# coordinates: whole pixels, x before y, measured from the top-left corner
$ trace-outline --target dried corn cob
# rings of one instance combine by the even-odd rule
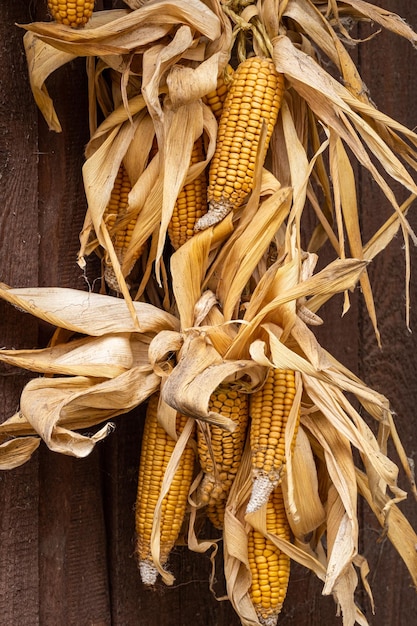
[[[271,492],[281,481],[286,468],[285,445],[285,432],[288,419],[295,398],[295,372],[292,370],[272,369],[269,373],[266,381],[262,388],[251,395],[250,402],[250,413],[251,417],[250,440],[252,456],[252,467],[254,479],[251,497],[248,505],[247,512],[252,512],[260,508],[267,500]],[[292,446],[294,446],[300,417],[298,413]]]
[[[160,495],[162,483],[167,466],[175,446],[175,441],[170,437],[159,423],[157,418],[158,400],[158,394],[154,394],[149,401],[146,416],[141,451],[135,516],[136,538],[137,536],[136,550],[142,580],[144,584],[153,585],[157,577],[157,570],[152,559],[151,550],[151,536],[156,504]],[[194,453],[191,447],[187,446],[184,450],[178,467],[169,490],[162,502],[160,533],[160,561],[163,566],[167,561],[170,553],[179,535],[186,508],[189,489],[193,478],[194,460]],[[187,419],[187,417],[177,414],[177,432],[181,433]]]
[[[48,0],[48,8],[54,20],[62,24],[75,28],[85,25],[92,15],[94,7],[94,0]]]
[[[248,399],[246,394],[238,392],[229,387],[220,386],[211,394],[209,409],[229,418],[237,424],[233,434],[215,425],[202,426],[197,435],[199,461],[204,472],[204,476],[197,494],[197,500],[201,503],[207,503],[207,514],[214,526],[221,529],[223,525],[224,509],[229,492],[241,461],[242,454],[245,441],[248,418]]]
[[[275,626],[287,592],[290,570],[290,558],[277,547],[273,542],[258,531],[251,529],[248,536],[248,558],[252,579],[251,586],[249,592],[260,623],[264,626]],[[268,532],[286,540],[290,541],[290,529],[285,510],[281,487],[277,487],[272,493],[267,503],[266,520],[266,527]]]
[[[209,212],[196,223],[196,230],[202,230],[220,221],[232,210],[239,208],[244,203],[254,184],[255,165],[257,157],[264,161],[269,143],[277,119],[282,98],[284,81],[283,76],[276,71],[273,61],[267,58],[251,57],[240,64],[236,70],[224,103],[223,111],[219,121],[218,135],[215,153],[210,165],[208,194]],[[266,124],[266,134],[264,144],[259,146],[263,124]]]
[[[217,85],[215,90],[209,93],[203,98],[203,102],[209,106],[217,120],[220,118],[223,110],[224,102],[230,86],[234,72],[233,68],[228,64],[220,75],[218,79]]]
[[[168,234],[172,245],[176,250],[195,234],[194,227],[197,220],[207,212],[207,205],[206,196],[207,192],[206,177],[205,171],[204,171],[192,181],[183,187],[178,196],[168,228]],[[204,160],[203,147],[203,141],[200,137],[194,144],[191,156],[190,166]]]
[[[128,195],[132,187],[128,174],[122,163],[117,174],[114,184],[109,203],[104,213],[104,220],[109,231],[118,260],[122,265],[125,252],[130,242],[136,222],[136,217],[126,222],[123,218],[127,214],[128,208]],[[107,254],[104,256],[104,276],[108,286],[115,291],[121,291],[115,275],[113,267]],[[139,250],[136,257],[140,256],[142,250]]]

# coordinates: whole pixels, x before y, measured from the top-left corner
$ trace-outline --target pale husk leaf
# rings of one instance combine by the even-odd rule
[[[349,5],[371,20],[381,25],[385,29],[387,29],[407,39],[411,42],[415,44],[417,43],[417,34],[412,29],[400,16],[393,12],[386,9],[367,2],[363,0],[344,0],[345,4]]]
[[[416,145],[417,139],[414,133],[378,111],[371,106],[360,101],[349,93],[347,89],[335,80],[309,56],[296,48],[287,37],[279,37],[274,43],[274,60],[278,70],[284,73],[296,91],[307,101],[309,106],[322,121],[336,132],[350,147],[361,164],[368,169],[396,211],[399,209],[392,190],[373,164],[358,136],[348,120],[353,124],[367,146],[379,161],[389,175],[415,194],[416,186],[413,180],[392,150],[364,118],[376,119],[381,123],[402,133]],[[411,232],[409,225],[400,217],[405,229]],[[358,114],[355,109],[363,115]]]
[[[12,439],[3,443],[0,443],[0,470],[10,470],[20,466],[27,462],[40,445],[41,439],[37,437],[26,437],[24,438]]]
[[[230,213],[220,224],[201,231],[191,238],[172,255],[170,264],[173,283],[173,291],[181,322],[181,327],[185,329],[190,328],[195,324],[195,307],[201,296],[203,280],[208,266],[210,250],[215,243],[224,238],[233,231],[232,217]]]
[[[20,288],[12,289],[0,282],[0,297],[17,307],[53,325],[84,334],[95,336],[100,336],[109,333],[118,333],[133,332],[138,330],[124,301],[110,296],[66,288]],[[170,314],[147,303],[135,302],[134,307],[140,326],[140,331],[144,333],[155,333],[167,329],[176,330],[178,326],[178,320]]]
[[[0,361],[36,372],[47,374],[76,375],[107,378],[114,378],[128,369],[133,365],[133,358],[129,335],[115,335],[107,334],[98,338],[84,338],[44,349],[24,350],[0,350]]]
[[[326,296],[340,292],[353,287],[367,265],[366,261],[354,259],[339,259],[330,263],[322,270],[313,276],[290,288],[285,292],[278,295],[265,305],[247,324],[243,325],[226,356],[228,358],[241,358],[242,354],[246,354],[252,338],[256,337],[256,329],[261,325],[268,314],[274,312],[279,306],[304,297],[327,294]]]
[[[74,59],[76,55],[58,50],[40,40],[32,33],[28,31],[23,39],[28,67],[30,83],[34,99],[39,109],[43,115],[47,123],[50,130],[61,133],[62,129],[52,102],[45,85],[46,80],[55,70]]]
[[[163,123],[163,116],[161,104],[158,99],[158,95],[161,83],[163,78],[173,65],[179,61],[184,54],[191,46],[193,41],[193,37],[191,29],[187,26],[183,25],[176,32],[172,40],[167,43],[157,44],[145,50],[142,61],[143,67],[143,73],[142,92],[145,98],[149,112],[153,119],[155,124],[159,146],[162,142],[163,134],[163,128],[160,127],[160,123]]]
[[[222,305],[225,320],[231,320],[242,292],[260,259],[268,248],[269,244],[275,233],[283,223],[288,214],[291,204],[291,190],[287,188],[278,191],[265,201],[261,203],[253,218],[244,230],[238,234],[226,257],[222,256],[222,271],[219,277],[219,286],[217,294]]]
[[[96,442],[104,438],[114,427],[108,423],[93,435],[82,435],[74,431],[83,428],[89,428],[127,412],[142,403],[159,388],[160,378],[148,367],[132,368],[115,378],[107,380],[80,376],[60,378],[40,378],[31,380],[22,391],[20,412],[0,425],[0,434],[12,436],[38,433],[51,450],[73,456],[86,456],[91,452]]]
[[[325,520],[326,516],[324,508],[319,496],[317,471],[310,443],[301,425],[300,424],[298,431],[295,445],[291,460],[292,472],[292,485],[285,475],[283,479],[283,493],[286,505],[287,516],[293,533],[296,538],[303,540],[305,536],[319,527]]]
[[[177,108],[165,109],[164,118],[164,129],[165,133],[162,165],[164,177],[161,221],[156,259],[157,278],[159,274],[159,262],[162,255],[168,226],[170,222],[178,195],[184,184],[188,170],[194,143],[203,133],[203,112],[201,104],[197,101],[185,104]]]
[[[403,560],[412,578],[414,586],[417,588],[417,553],[416,549],[417,541],[417,535],[406,518],[397,505],[393,505],[389,506],[389,514],[387,517],[385,509],[387,504],[389,504],[389,497],[385,495],[380,503],[376,502],[365,474],[356,468],[356,477],[359,491],[366,500],[371,508],[381,526],[391,542]]]
[[[351,253],[354,258],[363,258],[363,250],[359,216],[356,195],[355,178],[352,166],[342,142],[339,137],[335,141],[335,159],[337,166],[337,180],[340,193],[340,203]],[[377,324],[376,314],[374,301],[368,273],[366,268],[360,278],[360,283],[362,292],[370,319],[373,325],[374,331],[378,341],[380,344],[380,336]],[[336,170],[333,178],[336,183]]]
[[[90,19],[86,29],[72,29],[58,23],[36,22],[22,26],[26,29],[33,31],[40,37],[61,49],[69,50],[78,56],[99,56],[109,54],[128,54],[164,36],[167,32],[163,25],[173,26],[180,24],[186,24],[211,40],[218,38],[221,32],[219,19],[207,6],[198,0],[175,0],[175,2],[167,0],[147,3],[135,11],[115,10],[96,12]]]
[[[364,421],[357,414],[342,392],[336,388],[329,388],[320,381],[303,374],[303,383],[308,395],[330,424],[323,427],[323,432],[335,430],[348,440],[360,451],[362,458],[366,460],[367,470],[372,479],[376,498],[380,492],[385,493],[387,485],[395,497],[394,501],[405,498],[406,493],[397,487],[398,468],[381,450],[377,441]],[[306,416],[302,421],[310,430],[314,430],[319,422]],[[355,424],[350,418],[355,418]]]

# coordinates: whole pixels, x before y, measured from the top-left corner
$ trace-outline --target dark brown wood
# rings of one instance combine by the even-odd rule
[[[85,460],[59,456],[42,446],[26,466],[0,474],[0,618],[1,626],[53,626],[57,624],[107,626],[190,626],[238,626],[239,622],[228,602],[217,601],[208,589],[209,556],[190,553],[183,545],[175,549],[170,565],[177,579],[173,587],[147,591],[140,581],[134,557],[134,508],[143,412],[142,408],[116,419],[116,431]],[[87,289],[87,282],[76,262],[79,232],[85,209],[81,172],[84,147],[88,137],[84,63],[80,59],[59,70],[47,83],[63,127],[62,135],[51,133],[36,109],[28,85],[21,30],[13,25],[46,17],[44,1],[6,0],[0,3],[0,167],[1,183],[0,226],[1,280],[14,286],[57,285]],[[412,283],[411,335],[404,325],[404,257],[400,235],[380,258],[375,259],[370,270],[382,338],[382,351],[378,348],[358,290],[353,296],[351,310],[341,319],[342,301],[336,298],[320,311],[325,323],[317,332],[319,339],[339,359],[372,386],[388,396],[397,415],[397,425],[408,454],[415,457],[417,441],[413,424],[417,392],[416,315],[417,280],[413,266]],[[360,70],[378,107],[410,127],[417,126],[416,50],[408,43],[386,32],[359,46]],[[413,622],[417,609],[417,598],[406,569],[390,545],[381,539],[380,529],[365,505],[361,505],[361,549],[371,564],[371,580],[377,612],[374,618],[363,590],[359,589],[358,602],[372,625],[399,626]],[[278,623],[296,626],[341,625],[332,597],[321,597],[322,583],[300,566],[293,565],[288,597]],[[45,346],[52,329],[0,302],[0,346],[17,347]],[[361,173],[360,196],[364,239],[388,213],[385,201],[367,176]],[[3,420],[17,410],[20,392],[29,375],[0,366],[0,396]],[[383,0],[375,3],[402,14],[412,26],[417,27],[417,6],[414,0]],[[417,505],[411,498],[401,506],[417,529]],[[90,284],[100,276],[99,264],[91,259],[86,276]],[[102,0],[98,9],[124,5],[120,2]],[[224,594],[224,583],[219,575],[216,591]],[[409,219],[417,229],[414,208]],[[400,483],[407,490],[406,480],[401,474]]]
[[[415,305],[411,305],[410,327],[414,334],[407,330],[405,322],[405,284],[404,280],[405,262],[402,236],[400,232],[390,246],[371,264],[370,275],[374,291],[383,348],[378,347],[363,306],[360,313],[360,376],[371,386],[387,396],[396,415],[396,424],[401,438],[409,456],[415,459],[416,449],[414,410],[417,387],[417,347],[415,333],[417,322]],[[410,128],[415,128],[417,118],[414,104],[417,94],[417,78],[413,69],[415,62],[415,50],[406,42],[385,32],[374,40],[360,47],[360,59],[363,77],[378,108]],[[361,547],[371,566],[370,581],[373,589],[376,611],[375,617],[370,616],[369,602],[363,600],[370,623],[376,626],[382,621],[397,626],[414,622],[417,604],[415,591],[412,587],[408,573],[389,542],[381,538],[381,530],[367,506],[363,506]],[[386,214],[386,201],[364,173],[361,187],[362,221],[363,233],[371,233]],[[405,17],[412,28],[417,26],[417,6],[411,1],[393,0],[379,4]],[[399,506],[417,528],[416,503],[411,496]],[[416,248],[411,244],[412,273],[410,289],[413,301],[417,292],[416,264]],[[415,231],[417,227],[415,206],[409,212],[410,222]],[[399,483],[407,491],[407,481],[401,471]],[[403,200],[406,196],[403,190],[398,190],[398,200]]]
[[[0,161],[1,194],[0,225],[1,281],[23,286],[38,283],[37,171],[37,112],[32,102],[27,77],[26,64],[21,45],[21,33],[13,24],[27,17],[27,9],[22,2],[8,2],[0,8],[1,67],[0,72]],[[39,614],[38,566],[39,559],[37,542],[39,525],[37,513],[39,496],[38,461],[35,457],[30,463],[9,473],[2,473],[0,477],[0,611],[5,624],[38,624]],[[37,326],[35,322],[0,302],[0,317],[1,323],[0,346],[31,347],[37,345]],[[29,377],[9,368],[0,367],[0,400],[4,417],[13,414],[19,405],[19,390]]]

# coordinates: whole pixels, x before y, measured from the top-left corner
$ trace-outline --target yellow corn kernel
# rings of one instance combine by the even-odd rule
[[[157,577],[157,570],[153,562],[151,552],[151,536],[156,506],[167,466],[175,446],[175,441],[170,437],[159,423],[157,417],[158,402],[159,398],[158,394],[154,394],[149,401],[145,421],[141,450],[135,514],[136,544],[136,552],[143,584],[153,585]],[[160,532],[160,562],[164,566],[179,535],[185,514],[188,495],[193,476],[194,464],[194,453],[190,445],[184,449],[180,462],[169,490],[162,502]],[[187,419],[187,417],[177,414],[177,433],[181,433]]]
[[[285,444],[285,432],[288,419],[293,404],[296,391],[295,382],[295,372],[291,370],[271,369],[262,388],[252,394],[250,400],[250,413],[251,417],[250,440],[252,459],[253,484],[251,498],[248,505],[247,511],[252,512],[260,508],[267,500],[271,492],[281,481],[286,467]],[[292,448],[294,447],[300,416],[298,411],[292,444]]]
[[[253,188],[256,158],[264,162],[272,132],[275,126],[283,95],[284,81],[283,75],[276,71],[273,61],[268,58],[252,57],[239,64],[235,72],[226,97],[219,122],[216,149],[210,164],[208,194],[209,212],[196,223],[196,230],[202,230],[222,220],[229,212],[242,206]],[[266,127],[265,141],[260,145],[261,135],[264,123]]]
[[[264,626],[275,626],[284,601],[286,596],[290,572],[290,558],[277,547],[273,542],[258,531],[251,529],[248,535],[248,558],[252,579],[249,593],[260,623]],[[271,494],[267,502],[266,519],[266,527],[268,532],[286,540],[290,541],[290,529],[285,510],[281,487],[277,487]]]
[[[106,208],[103,218],[109,231],[110,235],[119,263],[122,264],[124,259],[125,253],[130,243],[136,222],[136,217],[128,219],[128,196],[132,187],[128,174],[122,163],[117,174],[114,184],[108,206]],[[119,292],[120,288],[117,280],[108,254],[105,254],[104,261],[104,275],[107,285],[115,291]],[[142,248],[136,251],[135,260],[139,257],[143,250]]]
[[[94,6],[94,0],[48,0],[48,7],[52,17],[56,22],[75,28],[85,25],[89,20],[93,12]]]
[[[217,120],[219,119],[222,113],[225,99],[231,83],[234,72],[233,68],[228,64],[218,78],[216,89],[208,94],[203,98],[203,102],[209,106]]]
[[[231,487],[239,467],[245,442],[248,419],[248,399],[247,394],[241,393],[229,387],[221,385],[212,393],[208,409],[231,419],[237,426],[232,433],[213,424],[201,424],[197,432],[198,456],[204,475],[197,493],[197,501],[201,504],[207,504],[207,515],[215,527],[219,528],[223,527],[224,510]]]
[[[189,183],[185,184],[178,196],[168,228],[168,234],[172,245],[176,250],[195,234],[194,227],[197,220],[207,212],[207,188],[205,170],[201,172],[202,173]],[[194,144],[191,156],[190,165],[204,161],[203,144],[202,138],[199,138]]]

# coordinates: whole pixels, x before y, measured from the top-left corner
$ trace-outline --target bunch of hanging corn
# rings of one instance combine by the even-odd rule
[[[394,159],[395,146],[411,164],[416,162],[398,138],[399,125],[389,123],[383,133],[390,137],[390,149],[374,139],[375,128],[386,122],[369,107],[362,86],[339,41],[340,32],[348,36],[337,10],[338,3],[294,2],[195,0],[173,2],[130,0],[125,2],[133,11],[117,11],[114,30],[109,13],[91,35],[91,45],[81,32],[52,26],[48,43],[52,50],[56,31],[63,31],[64,50],[98,57],[95,70],[88,66],[91,94],[109,70],[110,81],[98,96],[106,120],[92,135],[84,174],[90,207],[89,226],[107,242],[103,253],[105,278],[109,289],[119,292],[128,268],[125,254],[133,264],[143,248],[133,253],[129,243],[134,233],[149,250],[142,282],[134,298],[152,306],[157,337],[150,335],[146,308],[139,316],[126,287],[124,291],[134,323],[107,324],[116,332],[144,335],[139,358],[132,347],[121,368],[142,358],[127,395],[132,397],[143,384],[150,394],[141,449],[136,506],[136,553],[143,582],[152,586],[164,570],[189,510],[206,516],[223,535],[228,594],[244,624],[274,626],[283,604],[288,584],[290,557],[299,558],[329,583],[338,530],[329,529],[328,551],[311,541],[303,552],[304,537],[339,517],[355,522],[356,482],[366,494],[367,484],[355,470],[346,433],[338,431],[327,408],[340,409],[360,452],[372,456],[372,468],[384,486],[386,477],[377,442],[370,439],[355,414],[335,390],[355,389],[361,385],[341,368],[323,375],[318,365],[329,361],[299,322],[301,305],[311,297],[329,298],[336,290],[347,292],[360,280],[369,312],[373,301],[363,270],[372,255],[355,236],[357,211],[343,143],[337,131],[373,173],[358,137],[362,138],[384,166],[414,194],[417,188]],[[302,266],[307,255],[301,248],[301,217],[307,195],[319,219],[309,250],[318,250],[325,231],[342,263],[316,280]],[[186,379],[170,408],[176,409],[200,375],[201,395],[211,386],[207,409],[194,396],[175,417],[175,439],[158,419],[159,394],[154,378],[172,376],[188,363]],[[315,479],[316,463],[325,467],[324,481],[340,480],[339,491],[331,484],[332,501],[317,489],[315,513],[306,522],[296,477],[290,473],[301,437]],[[74,29],[88,23],[95,2],[47,0],[52,19]],[[235,374],[246,372],[246,394],[232,388],[230,372],[213,386],[209,373],[236,360]],[[326,57],[336,64],[345,84],[335,87],[316,59],[321,43]],[[97,199],[111,176],[115,157],[123,159],[106,209]],[[176,447],[191,423],[186,415],[196,419],[196,440]],[[211,89],[204,91],[192,83],[202,63]],[[322,210],[309,181],[312,172],[325,196],[326,210]],[[183,348],[194,334],[208,339],[201,352]],[[160,307],[178,316],[178,330],[155,314]],[[288,355],[297,343],[295,364],[275,365],[284,359],[276,344]],[[346,258],[342,239],[345,225],[353,255],[360,260]],[[235,318],[226,314],[228,289],[236,299]],[[192,493],[196,452],[203,478]],[[300,426],[301,386],[310,405]],[[380,520],[392,504],[379,492]],[[216,89],[213,59],[224,64],[228,54],[230,63],[221,68]],[[326,173],[322,155],[330,142],[330,176]],[[45,90],[34,80],[38,101],[48,102]],[[398,221],[408,233],[405,212],[396,209]],[[345,561],[343,587],[354,564]],[[180,77],[190,71],[189,94]],[[193,180],[187,172],[206,161]],[[349,550],[355,552],[355,531],[351,529]],[[387,408],[375,402],[378,421]],[[325,282],[341,281],[323,295]],[[255,363],[258,368],[253,388],[250,369]],[[271,369],[261,385],[266,359]],[[56,123],[50,108],[45,107],[52,127]],[[311,18],[313,25],[310,36],[303,31]],[[333,55],[329,29],[338,45]],[[174,253],[164,248],[167,233]],[[381,15],[367,5],[368,17]],[[159,22],[161,11],[169,13],[169,19]],[[131,182],[123,162],[135,173]],[[337,440],[342,453],[327,444]],[[329,387],[330,400],[319,405]],[[330,181],[336,186],[333,208]],[[388,486],[401,499],[394,481]],[[60,46],[55,67],[62,65]],[[266,154],[273,145],[270,168]],[[235,278],[225,281],[229,267]],[[337,580],[331,590],[337,599]],[[339,32],[328,20],[330,12]],[[325,129],[323,144],[318,129]],[[392,223],[385,230],[394,236]]]

